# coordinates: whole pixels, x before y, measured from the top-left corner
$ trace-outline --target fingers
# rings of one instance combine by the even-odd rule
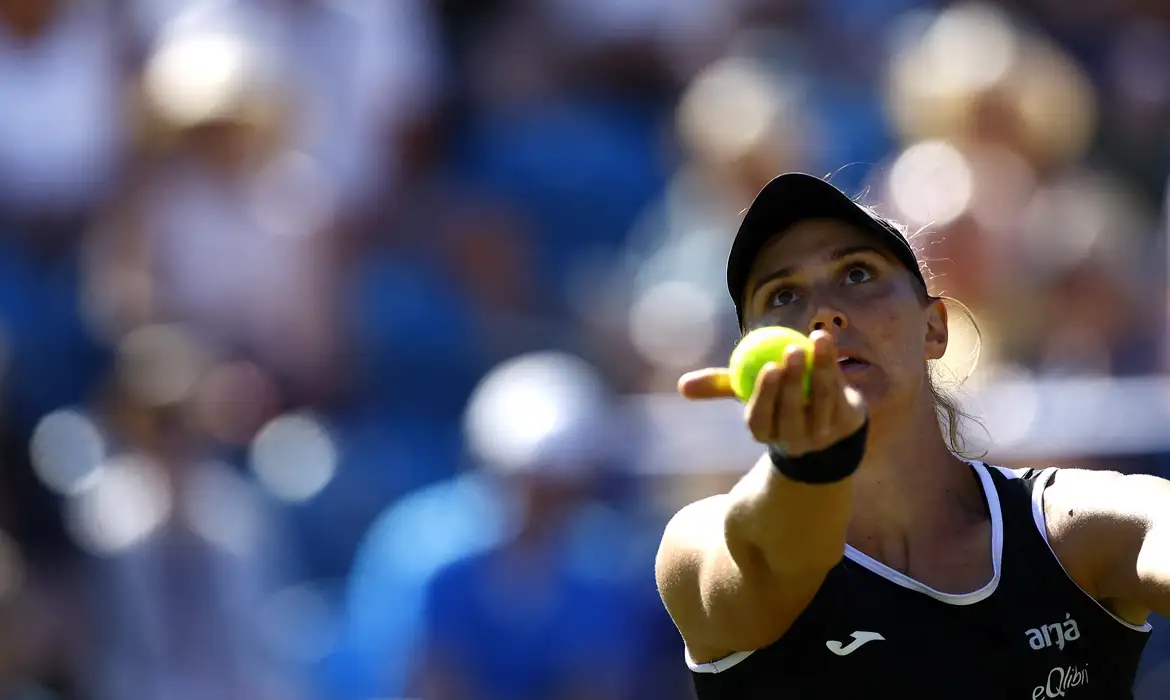
[[[823,449],[855,432],[865,420],[866,408],[861,393],[849,385],[837,361],[837,351],[830,335],[816,332],[813,337],[811,372],[806,389],[806,377],[810,364],[805,349],[793,348],[787,353],[782,365],[769,365],[759,375],[755,392],[745,408],[745,421],[754,439],[760,443],[784,446],[787,453],[794,456]]]
[[[819,331],[811,335],[813,358],[807,393],[805,389],[809,361],[804,349],[795,347],[786,354],[782,364],[769,364],[759,372],[753,394],[744,407],[744,420],[755,441],[766,444],[782,444],[793,455],[825,448],[860,428],[865,419],[866,407],[860,393],[849,385],[837,361],[837,351],[831,335]],[[679,380],[678,391],[684,398],[692,400],[735,399],[727,368],[708,368],[684,374]]]
[[[752,396],[744,408],[745,421],[754,439],[764,443],[776,441],[777,435],[776,421],[779,409],[777,401],[781,386],[785,377],[784,367],[770,362],[757,375],[756,386]]]
[[[781,383],[778,389],[778,400],[774,402],[779,405],[778,414],[775,418],[776,433],[782,442],[791,443],[802,443],[806,441],[807,429],[807,416],[805,390],[805,375],[808,360],[804,349],[794,348],[786,353]]]
[[[709,368],[687,373],[681,377],[678,384],[678,391],[685,398],[692,400],[703,400],[729,398],[736,398],[731,386],[728,370],[721,368]]]
[[[814,441],[820,443],[829,438],[844,384],[844,378],[837,361],[835,345],[830,335],[826,333],[818,333],[813,335],[814,351],[814,362],[811,386],[810,405],[808,409],[808,429]]]

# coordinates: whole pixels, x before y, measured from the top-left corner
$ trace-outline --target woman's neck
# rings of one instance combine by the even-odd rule
[[[977,481],[964,461],[952,453],[943,439],[932,400],[924,396],[909,411],[893,411],[871,418],[871,430],[865,458],[854,479],[854,509],[849,531],[849,541],[906,541],[918,539],[925,531],[945,530],[949,524],[960,520],[969,521],[970,514],[984,511],[983,497]]]

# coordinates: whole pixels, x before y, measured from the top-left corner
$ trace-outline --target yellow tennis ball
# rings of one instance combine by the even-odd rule
[[[729,368],[731,386],[736,395],[744,402],[749,400],[754,391],[758,374],[768,363],[783,364],[787,348],[794,345],[804,348],[807,360],[807,369],[804,375],[804,390],[806,397],[811,389],[811,381],[814,347],[811,339],[799,332],[790,328],[779,326],[757,328],[752,331],[741,340],[730,357]]]

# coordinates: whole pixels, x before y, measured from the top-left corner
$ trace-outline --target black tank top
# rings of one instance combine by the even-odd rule
[[[1038,700],[1046,697],[1073,700],[1131,700],[1134,677],[1151,626],[1125,624],[1080,589],[1066,573],[1047,543],[1041,496],[1054,470],[1012,470],[973,463],[984,490],[992,524],[994,578],[978,591],[961,595],[940,593],[847,546],[846,556],[830,573],[807,609],[776,643],[754,652],[741,652],[711,663],[695,664],[688,658],[699,700],[851,700],[874,697],[968,700]]]

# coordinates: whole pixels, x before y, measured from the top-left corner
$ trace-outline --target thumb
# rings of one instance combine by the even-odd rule
[[[726,398],[735,398],[736,396],[731,386],[728,370],[723,368],[709,368],[683,374],[678,383],[678,391],[684,398],[692,400],[702,400]]]

